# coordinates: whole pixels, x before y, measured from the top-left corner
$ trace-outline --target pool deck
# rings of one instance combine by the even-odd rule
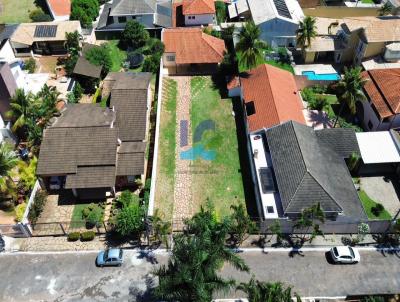
[[[294,67],[294,71],[295,75],[302,75],[303,72],[308,71],[312,71],[316,73],[317,74],[337,74],[337,72],[333,67],[332,65],[326,64],[307,64],[303,65],[297,65]]]

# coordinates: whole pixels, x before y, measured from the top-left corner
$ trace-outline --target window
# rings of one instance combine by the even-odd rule
[[[120,16],[122,17],[118,17],[118,23],[126,23],[127,19],[125,16]]]
[[[370,130],[373,128],[373,123],[372,125],[371,119],[368,123],[368,126]]]
[[[267,206],[267,213],[271,214],[274,213],[274,209],[273,206]]]
[[[195,16],[189,16],[188,19],[191,20],[195,20]]]
[[[115,23],[114,22],[114,18],[111,16],[110,15],[107,19],[107,25]]]
[[[175,60],[175,56],[173,55],[167,55],[166,58],[168,62],[174,62]]]
[[[247,102],[245,105],[247,116],[251,116],[251,115],[255,114],[256,110],[255,112],[255,106],[253,101],[249,101],[251,102]]]

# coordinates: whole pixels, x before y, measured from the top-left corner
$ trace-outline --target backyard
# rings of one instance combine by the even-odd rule
[[[293,67],[288,63],[283,60],[277,60],[269,59],[267,60],[264,55],[263,58],[257,60],[256,65],[257,66],[265,63],[271,65],[272,65],[281,69],[289,71],[289,72],[294,73]],[[240,62],[241,55],[238,51],[237,55],[239,70],[239,72],[244,72],[249,69],[244,65],[244,64]],[[271,51],[267,51],[266,54],[269,52]]]
[[[18,23],[31,22],[29,17],[29,13],[33,10],[37,8],[34,0],[0,0],[0,23]]]
[[[235,119],[232,113],[232,99],[221,99],[218,89],[214,85],[210,77],[177,77],[164,79],[163,98],[160,123],[159,155],[155,200],[155,206],[168,220],[172,219],[176,222],[195,213],[203,205],[210,201],[214,204],[218,217],[229,215],[231,205],[244,202],[244,193],[239,158]]]

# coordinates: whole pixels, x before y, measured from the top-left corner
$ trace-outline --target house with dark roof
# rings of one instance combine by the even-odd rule
[[[87,51],[93,48],[97,48],[101,47],[93,44],[85,43],[84,43],[82,47],[81,55],[78,59],[76,64],[75,65],[73,72],[78,78],[81,78],[81,80],[85,80],[85,78],[98,79],[100,79],[102,71],[102,66],[98,66],[93,64],[86,59],[85,54]]]
[[[184,17],[185,22],[185,26],[208,25],[216,23],[216,18],[215,11],[216,13],[215,4],[215,0],[184,0],[182,3],[182,13]]]
[[[216,71],[218,66],[222,61],[226,52],[224,40],[214,37],[203,32],[201,28],[176,28],[172,29],[163,29],[162,34],[162,40],[165,46],[165,50],[163,56],[163,67],[165,68],[164,72],[170,74],[202,74],[200,73],[210,74]]]
[[[68,104],[61,114],[51,126],[45,130],[38,160],[37,173],[47,188],[51,182],[59,183],[63,189],[71,190],[75,196],[83,199],[104,197],[107,191],[113,193],[115,189],[133,185],[138,177],[143,180],[146,169],[145,153],[147,144],[147,134],[149,127],[149,115],[151,99],[150,81],[151,73],[141,73],[137,74],[127,73],[121,73],[111,86],[110,101],[110,107],[103,108],[96,104]],[[108,79],[113,78],[113,74],[109,74]]]
[[[294,121],[290,121],[250,135],[250,140],[252,156],[251,167],[258,209],[261,217],[265,219],[282,217],[295,218],[305,209],[319,202],[327,219],[336,220],[358,221],[366,219],[366,215],[358,195],[345,161],[354,152],[360,152],[355,132],[351,129],[340,128],[317,130]]]
[[[392,69],[377,69],[365,71],[362,74],[363,78],[367,80],[367,81],[363,88],[368,101],[366,102],[357,102],[357,113],[363,124],[364,129],[368,131],[378,131],[382,130],[395,129],[400,127],[400,68],[394,68]]]
[[[128,20],[135,20],[143,25],[147,29],[154,29],[167,27],[171,27],[172,21],[172,0],[113,0],[104,4],[102,11],[101,11],[98,24],[95,30],[96,36],[99,39],[108,36],[117,35],[123,31]]]

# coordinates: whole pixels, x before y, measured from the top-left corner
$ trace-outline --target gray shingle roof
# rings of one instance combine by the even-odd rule
[[[320,140],[312,128],[293,122],[288,122],[281,125],[268,129],[266,135],[271,156],[275,175],[283,208],[285,213],[298,213],[315,203],[320,202],[321,206],[325,212],[344,212],[345,215],[365,218],[366,216],[359,199],[343,157],[327,144],[328,139]],[[330,135],[326,131],[323,135]]]
[[[89,167],[96,166],[115,165],[116,161],[116,154],[118,134],[117,128],[95,127],[86,127],[84,128],[50,128],[45,131],[40,151],[37,169],[37,175],[44,176],[72,174],[77,173],[78,167],[83,166]]]
[[[145,142],[122,142],[118,150],[117,165],[117,176],[140,175],[144,173],[145,154],[146,144]]]
[[[348,158],[353,152],[360,153],[360,152],[355,132],[353,129],[345,128],[335,128],[333,129],[323,129],[315,131],[315,133],[319,139],[323,142],[327,144],[327,146],[331,148],[344,158]]]
[[[151,73],[139,73],[132,77],[128,76],[120,78],[113,86],[111,93],[111,99],[110,106],[115,108],[116,114],[116,125],[119,129],[119,137],[123,142],[128,141],[141,141],[145,140],[146,136],[147,112],[148,88],[151,77]]]
[[[114,0],[113,3],[110,15],[113,16],[125,15],[129,15],[144,14],[154,13],[156,9],[156,1],[154,0]]]
[[[62,111],[62,115],[53,123],[52,128],[61,128],[84,127],[110,127],[112,122],[115,118],[115,112],[108,108],[103,108],[98,104],[67,104],[65,109]]]
[[[116,169],[114,165],[109,166],[103,166],[77,167],[77,174],[68,175],[66,179],[65,186],[66,189],[77,188],[75,189],[84,188],[98,188],[113,187],[115,184],[115,171]]]
[[[3,40],[7,40],[10,39],[10,38],[19,25],[20,24],[0,24],[0,45]]]
[[[85,58],[85,54],[89,49],[94,48],[99,48],[99,46],[92,44],[85,43],[83,46],[82,51],[82,56],[79,57],[73,71],[74,74],[81,75],[94,78],[100,78],[101,73],[102,69],[102,66],[97,66],[91,63]]]

